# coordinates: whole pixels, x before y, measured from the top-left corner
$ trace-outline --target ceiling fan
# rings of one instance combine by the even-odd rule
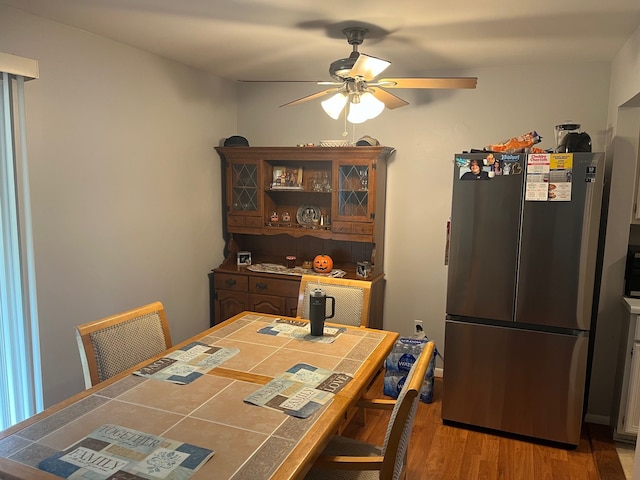
[[[323,109],[332,118],[337,119],[345,108],[347,108],[347,120],[352,123],[360,123],[381,113],[384,108],[393,109],[408,105],[408,102],[384,89],[398,88],[441,89],[472,89],[476,87],[477,77],[429,77],[407,78],[386,78],[375,80],[392,62],[358,52],[358,45],[362,44],[368,32],[364,27],[356,26],[342,29],[348,43],[354,47],[349,57],[336,60],[329,67],[330,75],[336,80],[316,82],[320,85],[332,86],[327,89],[281,105],[281,107],[296,105],[311,100],[333,94],[330,98],[322,102]]]

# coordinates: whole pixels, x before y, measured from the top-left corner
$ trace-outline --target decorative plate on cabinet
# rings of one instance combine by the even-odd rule
[[[316,224],[320,221],[321,213],[320,208],[316,206],[306,205],[302,205],[298,210],[296,215],[296,219],[299,224],[304,225],[311,225]]]

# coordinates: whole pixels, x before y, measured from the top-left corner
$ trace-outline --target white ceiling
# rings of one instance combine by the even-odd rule
[[[610,60],[640,23],[640,0],[461,0],[450,2],[427,0],[317,0],[312,2],[304,0],[0,0],[2,4],[106,37],[212,73],[220,77],[235,80],[329,80],[328,68],[331,61],[349,56],[351,49],[341,31],[346,25],[368,25],[372,31],[358,51],[391,61],[392,65],[385,71],[385,76],[429,76],[431,72],[455,70],[471,77],[476,67],[497,65],[602,61]]]

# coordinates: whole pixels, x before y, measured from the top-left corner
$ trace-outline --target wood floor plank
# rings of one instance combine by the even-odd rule
[[[569,472],[566,463],[566,456],[557,455],[555,451],[549,451],[549,449],[539,445],[534,445],[532,453],[533,453],[534,477],[542,479],[550,479],[559,472],[563,472],[564,478],[570,479]]]
[[[606,426],[593,424],[587,424],[586,428],[590,441],[590,445],[600,477],[605,480],[625,480],[625,475],[620,462],[610,431]]]
[[[490,435],[486,435],[482,437],[481,458],[479,464],[479,478],[490,480],[498,478],[498,463],[492,460],[498,457],[499,449],[499,440],[496,436]]]
[[[610,429],[603,425],[584,424],[579,445],[574,449],[568,449],[537,442],[442,424],[441,412],[442,379],[436,377],[433,404],[420,403],[409,447],[407,479],[416,480],[625,480],[625,476],[616,451]],[[368,410],[366,426],[353,422],[344,430],[344,435],[382,446],[390,411]],[[378,384],[373,385],[373,391],[382,392],[382,375]]]

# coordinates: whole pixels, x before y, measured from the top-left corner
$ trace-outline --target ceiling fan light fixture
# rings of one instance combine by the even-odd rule
[[[347,121],[353,124],[359,124],[365,122],[368,118],[365,112],[365,108],[359,103],[349,103],[347,117]]]
[[[365,122],[367,120],[375,118],[383,111],[385,107],[384,103],[380,101],[369,92],[365,92],[363,93],[356,93],[351,95],[348,111],[347,119],[350,123],[357,124]]]
[[[344,109],[346,104],[347,108],[346,114],[348,123],[358,124],[374,118],[381,114],[385,107],[384,103],[376,98],[370,91],[357,91],[351,90],[346,95],[341,92],[337,93],[330,98],[320,103],[323,109],[330,117],[337,120]]]
[[[322,107],[325,112],[332,118],[337,120],[344,108],[347,102],[347,98],[344,94],[339,92],[334,95],[330,98],[321,102]]]
[[[353,93],[350,97],[347,119],[350,123],[357,124],[365,122],[367,120],[375,118],[383,111],[385,107],[384,103],[377,99],[369,92],[362,93]]]
[[[366,92],[360,95],[360,104],[365,110],[368,119],[372,119],[376,117],[381,114],[385,107],[384,103],[376,98],[371,92]]]

